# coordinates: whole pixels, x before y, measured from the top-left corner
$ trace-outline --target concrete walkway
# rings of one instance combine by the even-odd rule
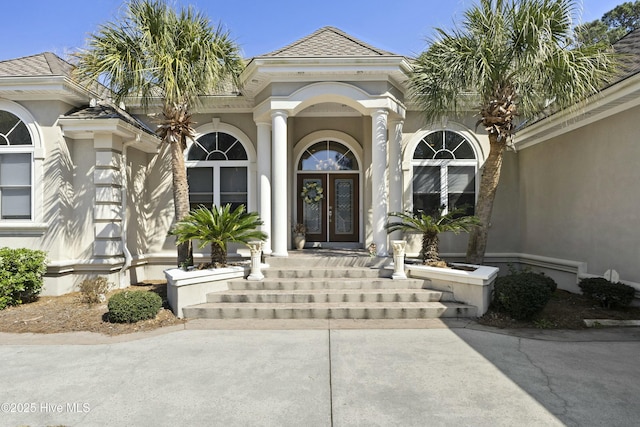
[[[112,338],[91,334],[65,334],[49,336],[0,334],[0,426],[299,426],[633,426],[640,420],[640,328],[575,331],[522,331],[515,333],[483,328],[470,321],[370,322],[326,321],[243,322],[190,321],[183,327]]]

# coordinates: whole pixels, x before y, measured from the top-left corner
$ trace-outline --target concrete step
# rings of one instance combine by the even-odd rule
[[[290,256],[286,257],[273,257],[269,256],[265,257],[265,262],[271,266],[277,268],[328,267],[332,268],[339,267],[379,267],[390,261],[384,257],[370,257],[363,251],[352,251],[346,250],[324,251],[320,252],[312,250],[306,250],[299,253],[295,251],[290,252]]]
[[[336,289],[326,290],[298,290],[282,292],[268,290],[250,291],[231,291],[211,293],[207,295],[207,302],[212,303],[334,303],[343,302],[347,303],[360,302],[428,302],[451,301],[453,297],[452,293],[432,290],[412,289],[385,289],[364,291],[355,289],[340,290]]]
[[[311,303],[289,304],[237,303],[205,303],[183,308],[185,317],[190,318],[223,319],[347,319],[418,319],[448,317],[476,317],[476,307],[450,302],[423,302],[359,303],[341,303]]]
[[[261,281],[231,280],[228,285],[230,290],[249,290],[253,291],[266,290],[288,291],[305,290],[328,290],[333,289],[337,290],[354,289],[362,290],[385,289],[422,289],[428,287],[429,281],[420,279],[392,280],[385,278],[344,279],[338,278],[274,278]]]
[[[263,269],[264,278],[332,278],[336,279],[351,278],[371,278],[388,277],[392,274],[391,270],[373,268],[351,267],[344,268],[342,267],[310,267],[282,268],[284,267],[274,268]]]

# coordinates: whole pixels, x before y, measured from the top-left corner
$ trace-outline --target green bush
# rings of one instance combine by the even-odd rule
[[[110,290],[111,284],[104,276],[98,276],[82,281],[79,288],[83,301],[89,304],[104,302],[106,293]]]
[[[46,271],[46,252],[38,250],[22,249],[11,249],[6,246],[0,249],[0,310],[12,305],[16,305],[36,299],[42,288],[43,284],[43,277]]]
[[[621,307],[628,306],[633,300],[635,296],[635,289],[632,287],[619,282],[613,283],[603,278],[587,278],[580,281],[579,285],[584,295],[588,298],[599,303],[602,307],[607,308]]]
[[[495,309],[505,312],[515,319],[522,320],[526,320],[530,319],[544,308],[557,288],[555,281],[549,277],[544,275],[530,272],[520,272],[511,274],[497,278],[494,285],[493,304]]]
[[[138,321],[154,318],[162,306],[162,300],[160,296],[154,292],[142,291],[126,291],[113,295],[108,302],[108,318],[110,322],[119,323],[134,323]]]

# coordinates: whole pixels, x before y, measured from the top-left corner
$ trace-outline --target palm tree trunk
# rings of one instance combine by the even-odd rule
[[[171,151],[172,176],[174,205],[175,209],[175,218],[176,222],[180,221],[186,217],[190,210],[188,184],[182,146],[181,136],[175,135],[168,135]],[[191,242],[185,242],[177,245],[178,266],[189,265],[193,265],[192,249]]]
[[[217,268],[226,266],[227,262],[227,258],[226,249],[223,245],[215,242],[211,244],[211,261],[213,268]]]
[[[490,151],[483,168],[475,215],[480,219],[480,226],[474,227],[470,234],[469,239],[466,257],[466,262],[473,264],[482,264],[487,246],[488,230],[490,223],[493,206],[500,176],[503,159],[503,154],[506,147],[506,139],[498,140],[498,135],[492,131],[489,135],[490,147]]]
[[[439,238],[437,234],[433,234],[425,233],[422,238],[422,260],[424,265],[437,263],[441,261],[441,259],[439,256]]]

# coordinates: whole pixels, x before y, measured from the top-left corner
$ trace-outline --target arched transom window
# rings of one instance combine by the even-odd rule
[[[32,219],[32,170],[34,145],[27,127],[23,121],[15,115],[7,111],[0,111],[0,220]]]
[[[247,205],[248,193],[248,168],[249,164],[247,152],[241,141],[228,133],[220,132],[213,132],[200,136],[191,146],[187,154],[187,172],[190,202],[192,209],[201,205],[211,208],[213,205],[220,206],[231,203],[233,209],[240,205]]]
[[[474,210],[476,194],[476,184],[477,160],[471,144],[460,134],[452,131],[442,130],[430,133],[421,140],[414,151],[412,162],[413,170],[413,206],[414,212],[423,211],[428,214],[435,214],[440,208],[445,213],[457,208],[465,208],[467,214],[473,214]]]
[[[298,166],[298,170],[305,171],[335,171],[358,170],[358,162],[353,152],[349,148],[342,144],[334,141],[323,141],[311,145],[302,155]]]

